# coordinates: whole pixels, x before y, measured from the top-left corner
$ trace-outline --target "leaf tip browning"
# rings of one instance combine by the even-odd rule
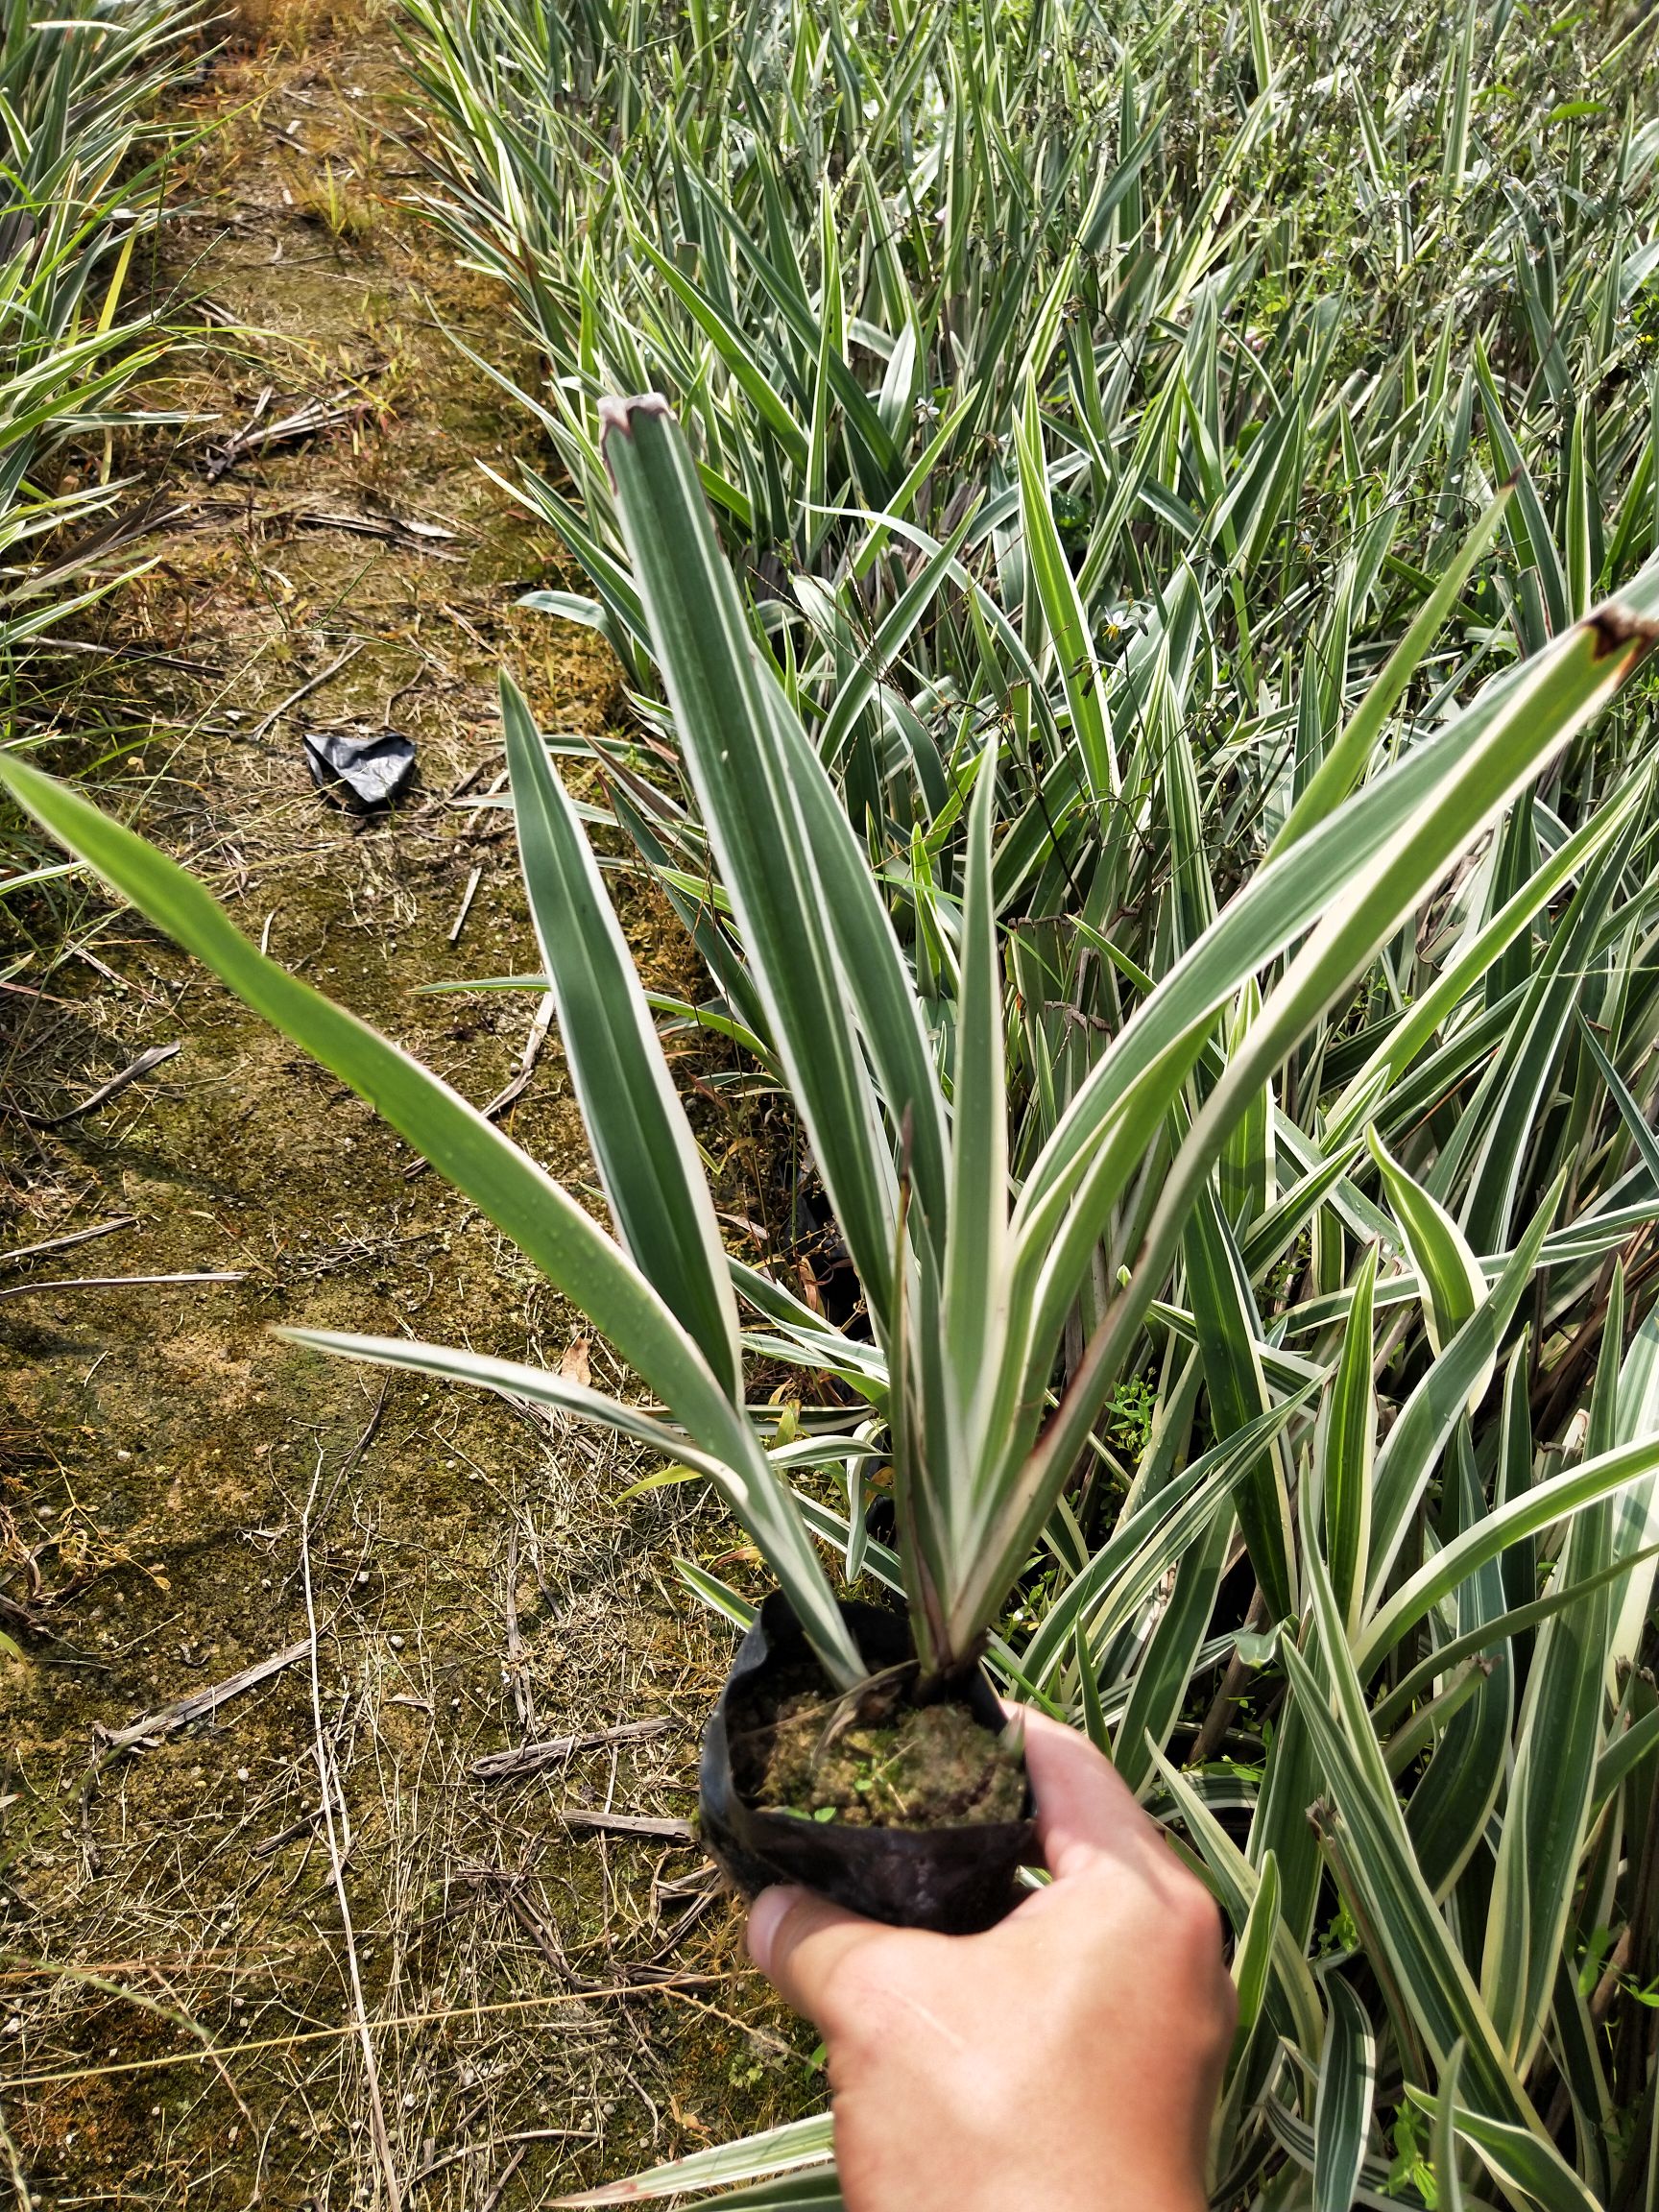
[[[626,396],[606,395],[598,400],[602,438],[608,438],[611,434],[631,435],[635,413],[667,417],[671,415],[668,400],[660,393],[653,392],[641,395]]]
[[[672,411],[666,397],[659,392],[632,396],[606,395],[599,399],[600,446],[613,493],[618,488],[609,456],[613,437],[632,438],[636,414],[639,414],[672,420]]]
[[[1585,617],[1593,641],[1593,657],[1598,662],[1613,655],[1632,652],[1632,662],[1644,657],[1659,638],[1659,622],[1636,613],[1616,600],[1607,602]]]

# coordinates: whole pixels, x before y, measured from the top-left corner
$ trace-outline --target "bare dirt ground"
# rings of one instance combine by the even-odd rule
[[[526,1264],[341,1087],[260,1025],[135,918],[78,883],[53,885],[0,953],[0,1070],[9,1107],[0,1177],[0,2167],[21,2204],[520,2207],[812,2104],[811,2033],[764,2003],[741,1961],[738,1916],[686,1839],[698,1724],[728,1660],[731,1635],[679,1591],[676,1551],[743,1577],[732,1532],[695,1490],[614,1501],[637,1472],[588,1434],[537,1432],[494,1400],[322,1360],[273,1340],[275,1320],[419,1334],[618,1376]],[[472,1099],[492,1099],[522,1064],[539,996],[421,997],[418,985],[534,967],[497,782],[494,668],[514,664],[552,730],[593,727],[623,709],[610,664],[580,634],[513,610],[557,563],[474,464],[506,461],[520,427],[440,326],[504,348],[497,303],[449,266],[402,203],[415,178],[389,26],[289,14],[264,41],[213,62],[189,108],[219,131],[183,179],[167,268],[254,336],[209,339],[164,397],[204,417],[143,456],[165,524],[157,566],[86,620],[22,715],[52,735],[47,764],[96,767],[105,797],[208,878],[251,937],[424,1055]],[[419,787],[388,818],[353,820],[316,794],[301,757],[304,729],[391,727],[419,744]],[[554,1037],[507,1119],[517,1137],[581,1189],[591,1179]],[[643,958],[667,974],[682,957],[637,888],[622,909]],[[488,1755],[569,1735],[594,1743],[490,1780]],[[180,1049],[92,1112],[69,1113],[153,1046]],[[202,1272],[238,1281],[95,1287],[86,1279]],[[258,440],[314,400],[320,434]],[[251,424],[233,461],[209,481],[229,432]]]

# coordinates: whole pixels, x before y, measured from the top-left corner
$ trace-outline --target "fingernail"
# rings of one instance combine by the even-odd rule
[[[751,1907],[746,1931],[747,1947],[752,1960],[762,1973],[770,1974],[772,1946],[781,1924],[799,1898],[799,1888],[788,1886],[776,1886],[763,1890]]]

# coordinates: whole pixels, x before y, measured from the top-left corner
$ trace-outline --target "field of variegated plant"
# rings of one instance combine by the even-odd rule
[[[373,1410],[469,1382],[539,1416],[555,1455],[595,1430],[661,1583],[686,1759],[635,1823],[688,1811],[693,1733],[762,1591],[781,1583],[831,1682],[861,1681],[837,1594],[907,1609],[925,1672],[970,1661],[1102,1746],[1220,1904],[1240,2013],[1211,2152],[1217,2208],[1377,2205],[1637,2209],[1659,2194],[1659,18],[1497,4],[921,7],[916,0],[397,0],[403,87],[383,192],[422,268],[464,289],[435,318],[474,407],[486,512],[523,534],[480,589],[505,680],[485,762],[362,829],[387,848],[439,813],[483,842],[453,931],[377,946],[427,998],[387,1009],[279,935],[170,816],[110,801],[95,761],[15,737],[0,753],[30,928],[12,981],[51,977],[55,870],[191,957],[420,1151],[460,1195],[455,1215],[566,1300],[477,1327],[473,1301],[324,1307],[276,1276],[257,1320],[379,1372],[282,1359]],[[772,2208],[840,2203],[820,2080],[799,2066],[757,2100],[696,2090],[696,2040],[761,2016],[727,1948],[672,2044],[637,2032],[651,2125],[586,2086],[543,2097],[510,2048],[492,2080],[490,2192],[468,2198],[469,2106],[431,2045],[397,2041],[425,1984],[361,1972],[351,1885],[375,1881],[376,1942],[411,1960],[462,1883],[506,1883],[556,1975],[569,1929],[537,1855],[539,1824],[618,1817],[615,1796],[526,1800],[515,1838],[399,1885],[391,1813],[378,1874],[350,1863],[349,1756],[326,1748],[308,1537],[296,1647],[311,1656],[325,1893],[358,2064],[330,2088],[349,2149],[265,2153],[255,2178],[281,2201],[542,2203],[648,2169],[629,2194]],[[120,227],[61,308],[36,218],[12,218],[10,469],[0,543],[43,542],[9,650],[58,602],[38,427],[87,454],[152,340],[122,311]],[[579,1675],[645,1617],[633,1583],[572,1667],[522,1638],[517,1518],[488,1758],[605,1741]],[[567,1084],[559,1126],[517,1123],[411,1010],[439,1003],[481,1023],[540,1003]],[[87,164],[123,150],[106,89],[52,111]],[[524,886],[487,950],[464,934],[480,878],[498,859]],[[664,1709],[638,1672],[607,1697],[611,1742]],[[563,652],[607,670],[603,709],[575,710]],[[354,243],[332,165],[318,219],[343,255]],[[184,2006],[242,2100],[230,2029]],[[17,1668],[50,1623],[17,1584]],[[434,1760],[458,1733],[423,1679]]]

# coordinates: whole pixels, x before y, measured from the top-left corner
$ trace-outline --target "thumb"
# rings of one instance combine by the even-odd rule
[[[791,2006],[829,2032],[824,2010],[831,2008],[829,1987],[837,1968],[854,1952],[875,1939],[891,1936],[894,1931],[837,1906],[803,1887],[774,1887],[762,1891],[750,1910],[746,1939],[751,1958]]]
[[[1025,1758],[1038,1809],[1039,1829],[1046,1863],[1057,1881],[1079,1873],[1103,1860],[1133,1860],[1156,1849],[1161,1857],[1164,1848],[1156,1827],[1110,1762],[1082,1734],[1029,1709],[1023,1711]]]

